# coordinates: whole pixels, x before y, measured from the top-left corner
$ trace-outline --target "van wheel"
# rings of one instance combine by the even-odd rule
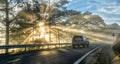
[[[75,45],[72,45],[73,48],[76,48]]]
[[[89,45],[86,46],[89,47]]]
[[[80,48],[80,45],[77,45],[78,48]]]
[[[88,47],[88,45],[84,45],[84,47]]]
[[[83,45],[83,47],[86,47],[86,45]]]

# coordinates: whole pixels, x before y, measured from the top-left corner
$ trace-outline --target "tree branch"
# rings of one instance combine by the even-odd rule
[[[5,11],[5,9],[0,9],[0,11]]]
[[[13,7],[9,8],[9,10],[11,10],[19,4],[15,4]]]
[[[21,12],[19,12],[16,16],[13,14],[11,14],[14,18],[9,21],[9,23],[12,23],[16,18],[17,20],[17,18]]]

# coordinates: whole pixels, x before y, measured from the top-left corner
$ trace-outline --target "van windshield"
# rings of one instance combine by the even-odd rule
[[[83,40],[83,37],[81,36],[76,36],[72,38],[74,39],[72,40]]]

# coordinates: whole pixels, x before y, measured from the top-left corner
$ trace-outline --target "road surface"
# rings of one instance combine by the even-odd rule
[[[42,51],[33,52],[21,55],[15,56],[16,57],[13,56],[9,58],[10,57],[6,57],[6,58],[0,60],[1,63],[0,64],[72,64],[78,59],[84,55],[84,54],[97,47],[99,47],[103,45],[104,44],[91,44],[89,48],[83,48],[73,49],[72,47],[66,48],[54,49],[50,50]]]

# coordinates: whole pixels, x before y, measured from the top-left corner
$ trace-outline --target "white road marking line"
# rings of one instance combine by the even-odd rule
[[[83,56],[73,63],[74,64],[78,64],[83,60],[90,54],[99,48],[99,47],[96,48],[90,51]]]

